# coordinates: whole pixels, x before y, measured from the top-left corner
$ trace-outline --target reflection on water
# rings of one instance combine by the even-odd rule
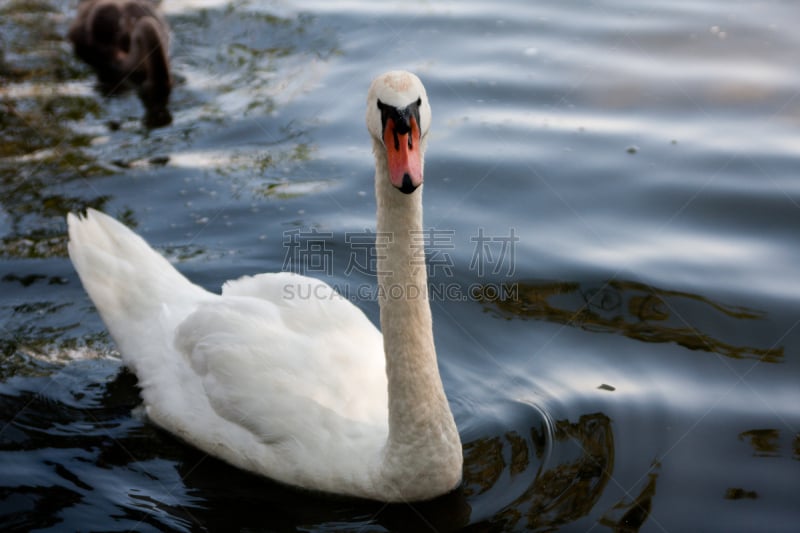
[[[800,432],[792,436],[791,450],[786,449],[782,440],[786,432],[779,429],[753,429],[741,432],[738,436],[739,441],[746,443],[752,448],[752,457],[772,460],[784,457],[790,457],[800,462]],[[758,491],[737,487],[731,487],[726,490],[724,498],[730,500],[753,499],[759,498]]]
[[[756,347],[736,344],[699,329],[693,317],[703,314],[722,334],[737,331],[737,322],[763,319],[764,313],[750,309],[720,304],[700,295],[671,290],[665,290],[632,281],[611,280],[598,286],[588,287],[579,283],[559,282],[541,283],[520,281],[509,283],[515,289],[504,291],[479,291],[478,294],[500,295],[495,299],[483,298],[488,309],[496,309],[505,317],[541,319],[598,332],[615,333],[640,341],[660,343],[673,342],[691,350],[711,352],[736,359],[752,359],[768,363],[780,363],[784,356],[784,347]]]
[[[754,450],[754,456],[761,457],[778,457],[780,444],[779,440],[780,436],[780,431],[776,429],[760,429],[758,430],[751,430],[745,431],[739,434],[739,439],[749,443]]]
[[[754,7],[723,2],[586,5],[560,2],[366,3],[172,0],[161,2],[173,31],[173,125],[152,133],[142,128],[136,95],[107,98],[96,90],[91,71],[75,59],[64,38],[76,0],[9,0],[0,8],[0,530],[299,530],[428,531],[586,530],[641,531],[796,529],[800,434],[797,430],[798,307],[796,299],[797,216],[795,71],[790,51],[798,49],[788,4],[769,0]],[[426,218],[461,235],[518,229],[514,280],[491,285],[455,247],[451,250],[458,288],[487,285],[464,299],[433,291],[437,347],[465,447],[464,485],[451,495],[420,505],[386,505],[311,495],[244,473],[202,454],[141,420],[136,378],[122,370],[113,345],[66,258],[64,213],[91,207],[107,211],[139,232],[192,279],[210,290],[242,274],[280,269],[286,228],[319,228],[337,235],[367,227],[374,217],[368,140],[363,126],[363,92],[371,75],[395,66],[419,71],[436,105],[429,163],[433,181],[426,193]],[[338,277],[342,287],[360,280]]]
[[[0,64],[0,131],[0,217],[6,217],[0,257],[42,258],[65,255],[63,217],[67,212],[93,208],[106,211],[109,198],[93,180],[170,165],[194,168],[229,179],[234,190],[252,186],[254,172],[265,180],[258,190],[287,185],[286,169],[309,158],[312,152],[302,124],[268,121],[263,118],[317,84],[326,60],[338,53],[332,34],[315,30],[315,20],[309,16],[288,18],[239,9],[230,4],[216,9],[204,9],[173,15],[172,25],[183,34],[174,47],[175,65],[185,80],[172,94],[177,114],[174,126],[155,135],[140,128],[134,95],[106,98],[88,89],[94,80],[88,68],[77,62],[65,42],[67,0],[52,0],[33,3],[14,1],[0,7],[1,52],[6,52]],[[222,126],[234,129],[229,141],[216,143],[220,156],[211,160],[204,146],[202,158],[190,148],[197,134]],[[253,114],[261,139],[240,140],[245,131],[233,124]],[[227,35],[226,46],[207,42],[207,35]],[[134,223],[130,210],[120,217]],[[247,134],[252,135],[252,123],[248,123]],[[85,89],[75,88],[79,80]],[[206,102],[208,94],[217,96]]]
[[[158,170],[166,176],[177,167],[218,176],[235,195],[244,189],[248,195],[300,196],[314,190],[291,184],[285,175],[292,166],[309,159],[313,152],[302,124],[258,120],[258,129],[267,139],[218,144],[216,159],[209,150],[193,148],[194,140],[200,133],[231,126],[243,115],[273,113],[277,102],[284,104],[311,87],[320,74],[321,61],[337,53],[333,35],[315,31],[311,17],[287,18],[234,9],[232,4],[215,9],[194,10],[174,16],[174,26],[183,32],[173,51],[185,81],[172,96],[179,108],[175,125],[156,135],[141,128],[135,94],[108,98],[93,90],[94,75],[74,57],[64,38],[74,4],[65,0],[26,2],[16,0],[0,5],[0,243],[0,259],[42,259],[66,256],[65,214],[91,208],[107,211],[113,199],[105,180],[132,179]],[[3,332],[0,341],[3,354],[26,353],[42,357],[84,348],[109,348],[107,333],[82,331],[76,320],[74,301],[53,300],[54,288],[67,282],[60,276],[28,271],[28,263],[2,275],[0,287],[32,287],[24,302],[14,298],[0,303]],[[169,258],[182,262],[208,254],[206,247],[193,242],[162,248]],[[132,228],[139,226],[139,218],[130,207],[113,207],[114,216]],[[230,35],[226,48],[205,40],[208,33]],[[186,77],[208,81],[186,88]],[[222,95],[210,101],[203,101],[210,93]],[[197,224],[209,218],[196,216]]]
[[[639,531],[651,513],[654,497],[656,493],[656,485],[660,472],[661,465],[656,461],[647,475],[647,480],[646,484],[639,494],[630,502],[622,501],[617,504],[599,520],[600,524],[607,526],[617,533],[631,533]]]
[[[0,257],[16,257],[41,258],[65,254],[63,227],[54,224],[66,211],[91,206],[103,209],[106,198],[88,195],[77,196],[51,187],[54,182],[62,184],[94,176],[109,175],[110,171],[87,154],[85,149],[92,144],[92,136],[74,130],[74,123],[99,115],[101,106],[91,94],[73,94],[69,87],[61,84],[76,77],[76,71],[68,48],[62,45],[63,37],[56,22],[61,12],[57,6],[47,2],[11,2],[0,8],[0,32],[6,39],[1,43],[16,59],[0,64],[0,128],[2,135],[0,146],[0,204],[6,219]]]
[[[505,477],[510,478],[503,483],[514,486],[514,478],[532,470],[537,473],[516,498],[503,504],[502,509],[496,512],[492,518],[475,526],[475,532],[487,527],[493,531],[506,531],[528,529],[540,530],[567,524],[588,514],[601,496],[612,475],[615,460],[614,441],[610,418],[600,413],[582,415],[576,423],[561,419],[553,424],[552,433],[543,429],[531,428],[530,435],[525,436],[512,432],[465,443],[465,469],[464,490],[467,497],[489,492]]]

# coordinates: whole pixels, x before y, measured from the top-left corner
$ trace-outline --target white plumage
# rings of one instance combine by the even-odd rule
[[[423,152],[431,115],[423,85],[409,72],[391,72],[376,78],[369,91],[367,119],[375,150],[379,232],[392,232],[393,238],[378,266],[380,286],[413,287],[396,299],[379,290],[383,336],[358,308],[320,280],[289,273],[262,274],[226,282],[219,296],[192,284],[128,228],[100,212],[89,210],[84,218],[68,215],[70,256],[86,289],[115,340],[125,363],[137,374],[147,415],[153,422],[203,450],[244,469],[304,488],[388,501],[428,499],[453,489],[460,482],[462,459],[460,440],[444,393],[436,362],[424,264],[420,266],[421,190],[391,183],[387,160],[397,169],[408,158],[415,183],[421,182]],[[402,142],[386,146],[385,139],[399,135]],[[378,113],[378,101],[394,107]],[[403,111],[417,101],[416,115]]]

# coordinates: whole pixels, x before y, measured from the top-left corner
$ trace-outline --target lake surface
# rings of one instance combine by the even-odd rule
[[[800,520],[800,77],[796,3],[789,1],[579,1],[365,2],[164,0],[173,33],[171,55],[178,84],[171,101],[174,124],[148,132],[140,123],[143,110],[134,93],[109,99],[96,92],[91,72],[74,58],[64,36],[76,6],[71,0],[8,0],[0,5],[0,529],[4,531],[667,531],[797,531]],[[426,162],[425,221],[435,334],[444,383],[464,444],[464,481],[458,492],[425,504],[387,505],[307,494],[239,471],[182,443],[136,415],[139,393],[66,256],[65,213],[94,206],[128,223],[193,281],[214,292],[228,279],[263,271],[292,270],[327,280],[377,321],[374,273],[367,268],[374,228],[373,161],[363,118],[366,90],[373,76],[395,67],[415,71],[427,86],[434,117]]]

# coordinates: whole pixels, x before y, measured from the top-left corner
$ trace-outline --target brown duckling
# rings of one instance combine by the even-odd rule
[[[152,128],[169,124],[172,118],[167,106],[172,86],[172,80],[167,52],[169,39],[167,23],[157,10],[156,5],[148,0],[82,0],[78,7],[78,13],[69,30],[68,37],[73,44],[75,54],[94,69],[104,92],[111,94],[131,85],[135,87],[146,110],[144,121],[145,125]]]

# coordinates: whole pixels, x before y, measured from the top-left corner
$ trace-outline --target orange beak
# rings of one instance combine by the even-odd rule
[[[423,181],[420,145],[420,130],[415,117],[411,116],[409,120],[409,129],[404,133],[399,133],[393,118],[387,118],[385,125],[383,139],[387,154],[389,175],[392,185],[408,195],[421,185]]]

